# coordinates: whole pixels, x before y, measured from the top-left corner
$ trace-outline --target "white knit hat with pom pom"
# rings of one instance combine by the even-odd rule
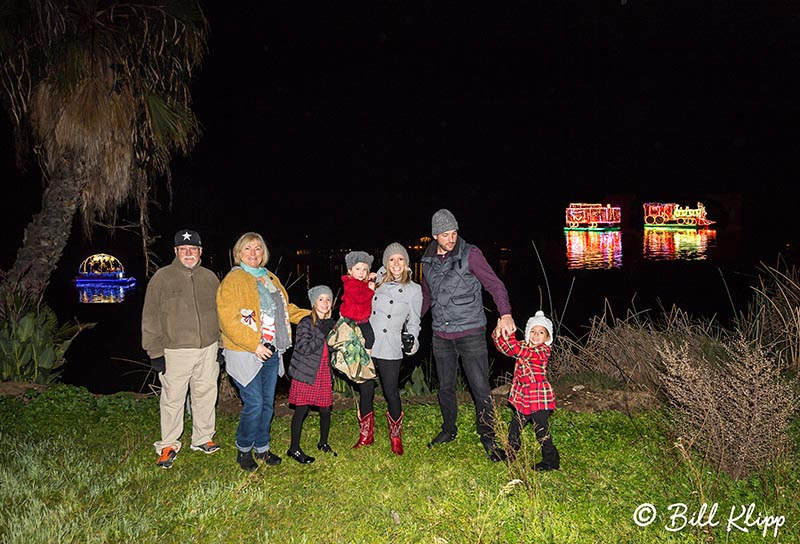
[[[524,342],[529,340],[531,331],[534,325],[538,325],[543,327],[548,331],[549,337],[544,343],[549,346],[551,345],[554,338],[552,321],[545,316],[543,311],[540,310],[535,313],[535,315],[528,320],[526,325]]]

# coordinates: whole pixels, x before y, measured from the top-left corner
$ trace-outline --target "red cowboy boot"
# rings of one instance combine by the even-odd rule
[[[353,447],[354,449],[372,444],[374,441],[374,412],[371,412],[362,417],[359,415],[360,436],[358,442]]]
[[[387,411],[386,415],[388,423],[390,442],[391,440],[391,448],[394,453],[398,455],[402,455],[404,451],[402,443],[402,421],[404,416],[404,412],[402,412],[396,421],[392,419],[388,411]]]

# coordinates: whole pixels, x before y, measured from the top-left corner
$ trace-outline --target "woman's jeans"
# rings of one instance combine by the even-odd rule
[[[270,449],[270,432],[274,409],[275,391],[278,377],[279,355],[275,352],[270,358],[263,362],[260,370],[250,383],[245,386],[233,379],[239,390],[240,396],[243,404],[236,436],[236,449],[245,452],[255,448],[256,453],[264,453]]]

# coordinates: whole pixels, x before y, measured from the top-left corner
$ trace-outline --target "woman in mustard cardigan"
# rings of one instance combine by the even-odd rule
[[[254,232],[247,232],[239,238],[233,248],[233,257],[235,265],[223,279],[217,292],[217,307],[227,372],[238,388],[243,403],[236,435],[237,461],[242,470],[253,471],[258,467],[253,456],[269,465],[278,465],[282,459],[270,450],[270,431],[274,408],[275,389],[279,375],[283,375],[283,354],[291,345],[291,323],[296,323],[311,312],[288,302],[288,294],[276,276],[265,268],[269,253],[262,236]]]

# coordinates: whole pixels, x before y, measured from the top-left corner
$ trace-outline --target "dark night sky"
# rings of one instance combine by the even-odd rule
[[[764,204],[798,179],[800,154],[799,5],[794,1],[684,3],[600,0],[592,2],[509,3],[497,8],[430,3],[375,2],[342,10],[341,5],[288,7],[259,2],[204,2],[211,25],[210,52],[194,86],[195,106],[205,130],[191,157],[174,161],[175,206],[171,213],[155,212],[153,225],[169,237],[176,228],[190,224],[213,232],[227,245],[243,230],[260,230],[270,243],[326,245],[352,240],[358,245],[411,239],[428,232],[431,213],[442,206],[453,209],[468,240],[523,236],[540,221],[559,222],[569,201],[598,201],[611,194],[631,194],[640,200],[670,199],[690,202],[720,193],[743,194],[754,219],[764,219]],[[21,239],[23,221],[15,213],[38,205],[37,178],[28,176],[21,203],[3,200],[4,225],[15,248]],[[21,179],[5,154],[1,171],[5,179]],[[2,120],[0,146],[10,147],[8,123]]]
[[[742,231],[759,242],[762,254],[773,256],[768,244],[784,247],[784,236],[800,237],[790,198],[781,219],[768,213],[770,202],[795,187],[800,176],[800,4],[795,0],[677,2],[673,1],[597,0],[501,3],[490,9],[460,3],[377,1],[363,4],[204,1],[211,27],[209,53],[192,90],[204,134],[191,156],[173,161],[174,208],[152,211],[154,232],[163,236],[154,249],[162,264],[170,260],[172,234],[179,228],[194,227],[204,235],[204,263],[216,271],[227,271],[227,252],[242,231],[262,232],[274,257],[302,245],[358,248],[376,252],[393,240],[406,242],[429,233],[431,213],[448,206],[457,216],[463,238],[488,250],[492,242],[508,243],[521,256],[506,274],[515,313],[532,310],[543,287],[530,251],[534,232],[549,237],[550,246],[540,246],[548,267],[564,258],[563,212],[570,201],[667,200],[690,204],[703,199],[723,230],[726,226],[720,203],[740,195],[743,201]],[[102,250],[121,258],[128,274],[143,278],[140,242],[129,233],[108,241],[100,230],[89,243],[75,227],[46,297],[63,315],[101,323],[72,346],[73,359],[93,366],[65,378],[103,391],[119,379],[120,363],[110,358],[143,359],[137,334],[140,314],[100,305],[76,305],[67,286],[83,257]],[[605,296],[626,304],[634,289],[640,308],[653,303],[637,290],[652,280],[647,293],[709,312],[728,306],[730,294],[717,287],[720,273],[711,262],[704,276],[694,268],[676,295],[669,290],[678,280],[658,267],[629,267],[614,275],[582,276],[572,289],[573,274],[549,267],[556,308],[566,308],[562,293],[570,299],[569,317],[577,327],[600,308]],[[5,193],[0,201],[1,269],[10,268],[27,222],[40,205],[41,181],[35,164],[23,175],[14,166],[10,125],[5,114],[0,119],[0,175]],[[729,275],[731,288],[735,294],[740,276]],[[637,254],[626,239],[626,258]]]

